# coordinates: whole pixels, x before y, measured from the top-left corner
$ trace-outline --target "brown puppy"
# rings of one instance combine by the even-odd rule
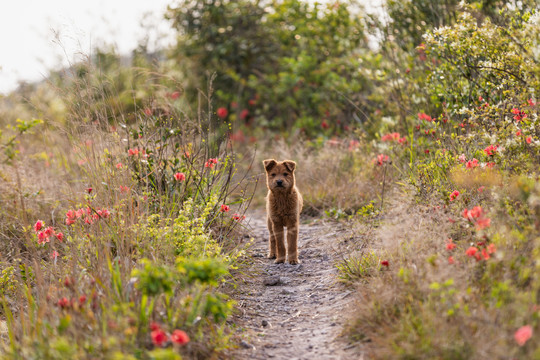
[[[267,223],[270,234],[268,259],[276,258],[275,263],[281,263],[285,262],[286,252],[284,238],[284,227],[287,227],[287,259],[290,264],[299,264],[297,246],[299,226],[299,215],[302,209],[303,202],[302,197],[295,185],[295,177],[294,173],[296,166],[296,162],[289,160],[278,162],[273,159],[268,159],[263,161],[267,176],[267,186],[269,190],[267,197]]]

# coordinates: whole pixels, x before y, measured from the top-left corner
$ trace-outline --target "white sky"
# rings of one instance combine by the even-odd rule
[[[0,0],[0,93],[5,93],[16,88],[19,80],[32,81],[44,79],[50,69],[60,68],[77,58],[77,54],[88,54],[99,45],[104,43],[113,45],[121,53],[128,53],[136,47],[139,39],[144,38],[146,34],[150,34],[150,45],[154,45],[159,37],[159,42],[173,42],[172,32],[169,24],[161,18],[170,0]],[[150,31],[146,31],[141,25],[142,21]],[[143,15],[151,13],[147,18]],[[57,42],[55,33],[59,35]]]
[[[31,82],[45,79],[50,69],[59,69],[71,63],[81,55],[90,54],[98,46],[104,44],[113,45],[120,54],[127,54],[137,46],[139,40],[150,34],[150,51],[153,45],[165,45],[174,42],[174,37],[169,24],[162,18],[168,4],[174,3],[175,0],[0,0],[0,93],[5,93],[15,89],[20,80]],[[379,6],[382,0],[363,0],[365,7],[373,9]]]

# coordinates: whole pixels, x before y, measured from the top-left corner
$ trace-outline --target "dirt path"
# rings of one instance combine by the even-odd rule
[[[241,313],[237,315],[233,320],[239,329],[244,329],[243,338],[238,349],[231,354],[234,359],[355,359],[361,358],[356,348],[339,335],[349,312],[348,306],[352,300],[352,292],[337,281],[336,254],[339,239],[345,237],[349,231],[334,224],[325,224],[321,221],[301,225],[299,243],[300,265],[274,264],[272,260],[266,259],[268,234],[264,212],[256,212],[250,219],[251,235],[256,240],[250,251],[253,261],[252,266],[247,272],[254,275],[245,279],[245,283],[239,285],[235,298]]]

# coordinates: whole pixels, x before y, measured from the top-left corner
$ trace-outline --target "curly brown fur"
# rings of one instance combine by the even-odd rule
[[[295,185],[295,173],[296,163],[290,160],[286,160],[279,162],[273,159],[263,160],[264,167],[266,171],[268,192],[267,198],[267,220],[268,228],[270,233],[268,258],[275,259],[275,263],[284,263],[287,254],[287,259],[290,264],[299,264],[297,247],[299,226],[299,216],[302,209],[303,202],[302,197]],[[284,227],[287,227],[287,251],[285,247],[284,232]]]

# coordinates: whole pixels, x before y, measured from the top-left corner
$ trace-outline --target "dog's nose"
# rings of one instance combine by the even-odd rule
[[[277,180],[276,183],[278,186],[282,186],[283,184],[283,180]]]

